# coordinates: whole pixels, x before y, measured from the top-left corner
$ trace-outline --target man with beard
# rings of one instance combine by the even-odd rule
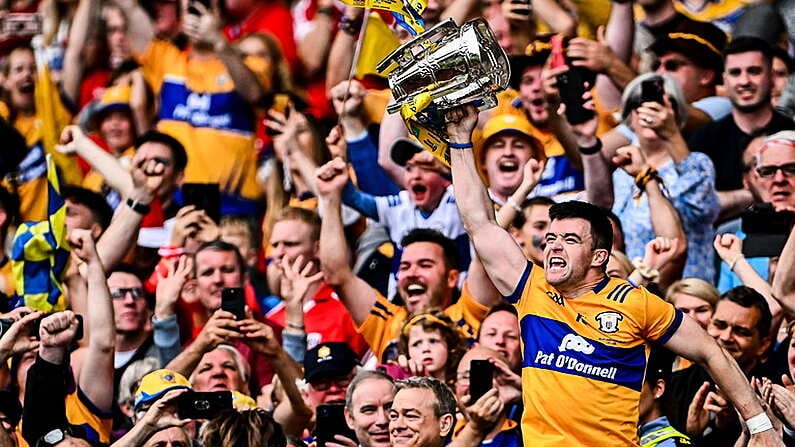
[[[402,305],[391,302],[360,278],[353,274],[349,264],[348,249],[344,234],[340,212],[343,190],[348,182],[347,165],[338,157],[317,170],[317,182],[324,215],[322,219],[319,257],[326,281],[333,287],[349,311],[357,327],[378,359],[384,362],[397,358],[398,339],[402,326],[410,315],[432,308],[440,308],[457,323],[462,333],[474,341],[475,334],[489,308],[499,299],[495,289],[486,276],[479,261],[473,260],[457,302],[452,304],[460,273],[457,261],[457,250],[454,242],[437,231],[429,229],[414,229],[401,239],[402,248],[397,275],[397,298]]]
[[[693,134],[687,143],[691,150],[704,152],[711,158],[715,166],[716,176],[716,187],[720,199],[722,215],[733,215],[750,205],[753,201],[752,193],[744,188],[742,178],[743,170],[742,153],[752,139],[752,135],[760,133],[771,134],[781,130],[795,129],[795,122],[774,110],[770,100],[772,85],[772,50],[765,41],[752,37],[738,37],[729,44],[724,53],[724,84],[732,106],[732,114],[720,120],[705,125]]]
[[[669,303],[621,279],[607,277],[605,270],[610,255],[613,232],[605,211],[591,204],[575,201],[556,204],[550,208],[550,226],[547,234],[543,269],[530,263],[508,233],[498,225],[487,193],[479,178],[470,138],[478,120],[478,110],[470,104],[446,112],[448,136],[455,149],[451,150],[452,172],[458,206],[479,258],[497,290],[516,307],[519,314],[523,349],[522,386],[523,403],[522,432],[525,445],[542,446],[599,445],[638,446],[639,400],[647,358],[647,344],[657,343],[696,362],[710,372],[751,428],[752,441],[760,445],[782,445],[771,422],[740,369],[729,355],[693,320],[686,318]]]

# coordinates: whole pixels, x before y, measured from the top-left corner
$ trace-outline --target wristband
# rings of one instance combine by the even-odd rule
[[[335,8],[330,6],[326,7],[321,7],[316,10],[316,14],[321,15],[325,15],[329,17],[333,17],[334,15]]]
[[[522,209],[514,200],[512,196],[509,196],[507,200],[506,201],[506,205],[510,206],[513,209],[518,213],[522,214]]]
[[[126,202],[125,202],[127,206],[137,213],[143,215],[147,215],[150,211],[150,205],[139,202],[131,198],[127,198]]]
[[[474,145],[470,142],[471,143],[454,143],[448,142],[448,146],[452,149],[472,149]]]
[[[339,30],[349,35],[354,36],[358,33],[362,25],[362,20],[358,20],[352,19],[344,15],[340,20],[338,27],[339,27]]]
[[[597,153],[601,150],[603,145],[601,139],[597,138],[597,139],[596,143],[592,146],[586,147],[579,147],[579,150],[581,154],[586,155],[592,155]]]
[[[729,265],[730,271],[734,272],[734,268],[735,268],[737,263],[740,259],[744,258],[744,254],[740,254],[730,261]]]
[[[757,434],[774,428],[770,420],[764,412],[750,418],[745,421],[751,435]]]
[[[187,253],[184,247],[174,246],[163,246],[158,249],[158,255],[163,258],[167,258],[168,259],[178,257]]]
[[[289,322],[286,323],[286,324],[288,328],[289,328],[302,331],[306,330],[304,325],[300,325]]]

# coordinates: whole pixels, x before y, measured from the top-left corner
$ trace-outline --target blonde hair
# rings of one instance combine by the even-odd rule
[[[694,296],[699,298],[710,304],[713,310],[720,299],[720,295],[717,289],[710,283],[704,280],[697,278],[684,278],[672,284],[668,289],[665,296],[666,301],[673,303],[674,296],[678,293],[682,293]]]
[[[613,250],[610,255],[610,257],[614,258],[619,265],[620,268],[624,271],[625,275],[622,279],[626,279],[635,269],[634,265],[628,257],[622,252],[618,250]]]

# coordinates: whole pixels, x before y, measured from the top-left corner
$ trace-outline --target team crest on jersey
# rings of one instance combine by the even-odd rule
[[[606,333],[613,333],[618,332],[619,328],[619,322],[624,318],[622,314],[612,311],[606,311],[608,312],[603,312],[597,315],[595,319],[599,324],[599,331]]]

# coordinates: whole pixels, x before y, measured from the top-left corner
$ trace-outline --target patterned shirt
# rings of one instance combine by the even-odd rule
[[[715,234],[713,224],[718,215],[720,207],[714,186],[715,170],[709,157],[702,153],[693,152],[677,165],[671,160],[658,167],[658,172],[664,182],[668,192],[668,198],[680,215],[688,243],[688,255],[683,277],[696,277],[712,282],[715,274],[714,252],[712,246]],[[613,172],[614,198],[613,212],[620,217],[624,232],[627,256],[631,258],[642,257],[645,251],[645,244],[656,237],[653,231],[647,195],[643,194],[639,200],[632,198],[638,191],[634,178],[621,169]]]

